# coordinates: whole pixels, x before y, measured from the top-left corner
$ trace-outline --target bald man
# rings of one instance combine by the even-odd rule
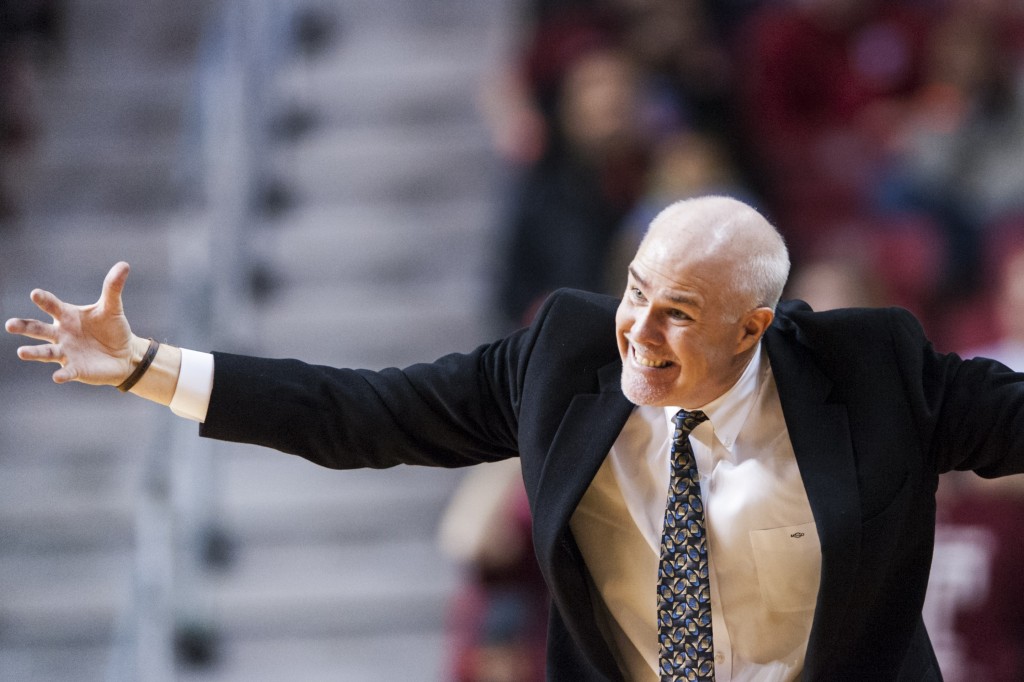
[[[940,674],[921,616],[934,533],[934,493],[939,473],[970,468],[987,477],[1024,472],[1024,377],[995,362],[935,353],[912,316],[898,309],[813,312],[800,302],[777,305],[790,268],[785,246],[775,229],[750,207],[729,198],[707,197],[676,203],[655,218],[630,267],[622,301],[570,290],[555,293],[530,327],[467,354],[452,354],[429,364],[372,372],[217,353],[210,355],[147,342],[132,334],[119,302],[129,267],[113,266],[97,304],[78,308],[37,289],[31,299],[60,324],[9,319],[6,330],[46,342],[18,349],[21,359],[60,363],[53,380],[118,385],[200,422],[200,435],[272,447],[332,468],[383,467],[401,463],[458,466],[519,456],[534,519],[534,545],[552,595],[547,674],[551,680],[940,680]],[[664,577],[685,574],[702,591],[670,595]],[[682,518],[685,534],[665,538]]]

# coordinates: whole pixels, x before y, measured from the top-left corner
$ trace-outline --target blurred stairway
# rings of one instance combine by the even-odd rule
[[[286,33],[300,39],[286,48],[260,96],[271,138],[253,169],[262,211],[247,225],[243,251],[254,260],[243,350],[347,366],[405,365],[487,340],[486,300],[494,167],[473,105],[479,80],[499,55],[505,0],[312,0],[274,4]],[[436,523],[460,473],[440,470],[331,472],[287,456],[240,446],[216,446],[213,471],[217,522],[230,539],[230,560],[222,570],[204,570],[191,595],[195,614],[218,635],[212,665],[178,666],[177,680],[443,680],[443,618],[459,573],[436,550]],[[61,64],[39,74],[38,104],[42,135],[33,155],[14,162],[23,214],[0,228],[0,317],[33,314],[26,294],[42,285],[75,302],[93,301],[108,266],[120,258],[133,264],[125,305],[137,332],[177,341],[172,278],[182,236],[202,209],[186,158],[200,28],[216,9],[213,0],[69,0],[68,49]],[[144,456],[176,420],[164,410],[106,389],[51,385],[48,367],[21,364],[13,357],[18,341],[4,334],[0,348],[0,680],[119,680],[112,650],[132,593],[133,548]],[[140,670],[136,679],[163,679],[154,671]]]

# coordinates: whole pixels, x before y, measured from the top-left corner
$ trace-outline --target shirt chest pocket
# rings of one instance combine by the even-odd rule
[[[793,612],[814,609],[819,587],[821,566],[820,543],[814,522],[769,529],[753,530],[749,532],[761,595],[768,609],[777,612]]]

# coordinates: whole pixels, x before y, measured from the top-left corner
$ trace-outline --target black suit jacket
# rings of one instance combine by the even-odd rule
[[[921,617],[933,543],[937,476],[951,469],[972,469],[987,477],[1024,471],[1024,377],[990,360],[967,361],[934,352],[914,319],[902,309],[814,312],[799,302],[783,304],[764,338],[790,436],[819,533],[822,553],[821,581],[803,674],[805,680],[932,680],[941,678]],[[432,363],[375,372],[312,366],[293,360],[272,360],[217,354],[213,393],[202,435],[272,447],[332,468],[385,467],[401,463],[450,467],[519,455],[533,515],[535,552],[552,594],[547,676],[554,680],[617,680],[622,678],[595,621],[586,568],[567,522],[633,408],[618,386],[621,369],[614,337],[614,298],[563,290],[550,298],[531,327],[469,353],[449,355]]]

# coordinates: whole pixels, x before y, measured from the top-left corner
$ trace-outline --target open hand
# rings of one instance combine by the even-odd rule
[[[124,314],[121,297],[130,269],[126,262],[118,262],[106,275],[99,300],[92,305],[78,306],[64,302],[49,292],[38,289],[31,291],[31,300],[54,320],[51,324],[33,319],[14,318],[6,321],[5,330],[47,343],[18,347],[18,356],[21,360],[59,363],[62,367],[53,374],[53,379],[57,384],[73,381],[96,385],[118,385],[131,373],[133,346],[141,345],[144,352],[147,342],[134,336]]]

